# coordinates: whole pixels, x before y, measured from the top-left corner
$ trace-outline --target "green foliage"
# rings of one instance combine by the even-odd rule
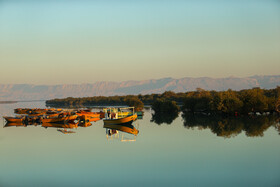
[[[256,112],[264,112],[268,110],[268,98],[264,95],[264,91],[262,89],[258,88],[253,88],[255,89],[245,90],[241,91],[240,96],[244,104],[243,107],[243,113]]]
[[[212,101],[211,102],[211,109],[215,111],[217,111],[228,114],[233,114],[236,112],[242,111],[241,110],[243,106],[243,103],[238,97],[236,93],[231,90],[227,90],[229,91],[215,93],[215,94]]]
[[[64,99],[55,99],[46,101],[47,106],[71,107],[78,106],[104,106],[125,105],[137,107],[137,110],[142,110],[144,105],[152,105],[152,108],[157,112],[167,112],[179,111],[178,105],[182,105],[182,110],[193,113],[221,114],[228,115],[247,115],[250,113],[258,113],[280,111],[280,86],[276,88],[267,90],[258,88],[236,91],[231,90],[216,92],[218,91],[208,91],[198,88],[194,91],[183,93],[176,93],[171,91],[167,91],[161,94],[140,95],[114,96],[108,96],[110,97],[101,96],[78,98],[69,97]]]
[[[212,95],[209,91],[206,91],[202,89],[198,88],[196,92],[189,92],[184,99],[184,104],[183,102],[182,110],[188,111],[192,113],[199,112],[206,112],[210,110],[211,109],[211,105]]]
[[[131,107],[135,107],[136,112],[137,111],[141,111],[143,109],[144,105],[144,104],[138,97],[134,96],[133,97],[125,98],[124,101],[126,104],[127,105]]]
[[[176,103],[175,101],[164,100],[162,99],[157,99],[152,105],[152,109],[157,113],[178,113],[180,108]]]

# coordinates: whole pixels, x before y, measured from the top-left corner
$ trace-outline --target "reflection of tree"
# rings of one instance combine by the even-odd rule
[[[178,116],[178,112],[173,112],[169,113],[158,113],[152,114],[152,117],[151,122],[154,122],[159,125],[164,124],[162,123],[171,124]]]
[[[192,115],[188,113],[184,113],[183,112],[182,117],[184,120],[184,126],[187,128],[191,128],[198,127],[198,129],[207,129],[209,128],[212,132],[218,136],[220,136],[228,138],[233,137],[239,134],[243,131],[244,131],[246,135],[250,137],[259,136],[263,136],[264,131],[266,131],[270,126],[274,125],[277,119],[276,117],[272,116],[258,116],[253,118],[247,117],[230,117],[214,116],[196,115]]]
[[[280,119],[278,119],[274,126],[277,131],[278,131],[279,135],[280,135]]]
[[[271,117],[273,116],[268,117],[260,116],[261,117],[249,118],[244,120],[245,127],[244,125],[244,130],[247,136],[253,137],[258,136],[263,136],[264,131],[265,131],[271,126],[275,124],[275,118]]]
[[[155,113],[152,116],[151,122],[154,122],[159,125],[163,123],[171,124],[175,118],[176,119],[178,117],[179,109],[180,109],[176,102],[168,100],[161,99],[157,99],[152,105],[152,109],[153,109]],[[168,95],[171,93],[165,93]]]

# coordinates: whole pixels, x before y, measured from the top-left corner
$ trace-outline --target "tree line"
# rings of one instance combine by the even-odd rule
[[[89,106],[124,105],[133,106],[138,110],[142,110],[145,105],[151,105],[152,109],[157,113],[177,113],[180,111],[191,113],[193,114],[198,113],[202,113],[208,115],[244,115],[260,113],[262,114],[280,112],[280,87],[278,86],[274,89],[264,89],[258,88],[246,89],[239,91],[235,91],[230,89],[226,91],[209,91],[198,88],[194,91],[177,93],[171,91],[167,91],[161,94],[134,95],[120,96],[100,96],[76,98],[70,97],[63,99],[54,99],[46,101],[47,106],[71,107],[72,106]]]

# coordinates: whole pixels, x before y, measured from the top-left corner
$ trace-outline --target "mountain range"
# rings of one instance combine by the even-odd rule
[[[182,92],[193,91],[197,88],[201,88],[207,90],[214,90],[219,91],[231,89],[234,90],[239,90],[257,87],[268,89],[274,88],[280,85],[280,75],[272,75],[268,76],[254,76],[241,78],[237,77],[217,78],[204,77],[196,78],[187,77],[178,79],[170,78],[155,79],[139,81],[108,82],[97,82],[90,84],[74,84],[52,85],[15,84],[0,84],[0,101],[9,101],[14,100],[18,101],[29,100],[44,100],[56,98],[77,97],[105,96],[120,95],[126,95],[130,94],[135,95],[141,94],[162,93],[166,91]]]

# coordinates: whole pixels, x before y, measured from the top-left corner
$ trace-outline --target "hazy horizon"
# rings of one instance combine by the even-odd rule
[[[0,83],[0,85],[33,85],[37,86],[44,85],[48,86],[63,85],[78,85],[89,84],[93,84],[103,82],[113,82],[118,83],[134,81],[146,81],[155,80],[170,79],[168,78],[177,80],[186,78],[197,79],[209,78],[210,79],[221,79],[234,78],[238,78],[242,79],[247,78],[252,78],[256,76],[258,77],[267,76],[280,76],[280,74],[276,74],[274,75],[254,75],[243,77],[234,76],[220,77],[211,77],[207,76],[195,77],[190,77],[188,76],[176,78],[172,77],[163,77],[155,79],[151,78],[152,79],[144,79],[138,80],[134,79],[128,80],[121,80],[117,81],[111,80],[104,81],[106,80],[94,81],[90,82],[72,83],[66,83],[48,84],[43,84],[25,83]]]
[[[221,78],[233,76],[238,77],[247,77],[257,75],[278,75],[280,67],[280,2],[275,0],[251,0],[237,1],[231,0],[224,2],[216,0],[204,1],[182,1],[178,0],[128,1],[124,0],[114,1],[85,1],[61,1],[1,0],[0,5],[0,57],[1,65],[0,84],[30,84],[43,85],[92,83],[102,81],[111,81],[118,82],[130,80],[145,80],[171,77],[176,79],[186,77],[202,77]]]

